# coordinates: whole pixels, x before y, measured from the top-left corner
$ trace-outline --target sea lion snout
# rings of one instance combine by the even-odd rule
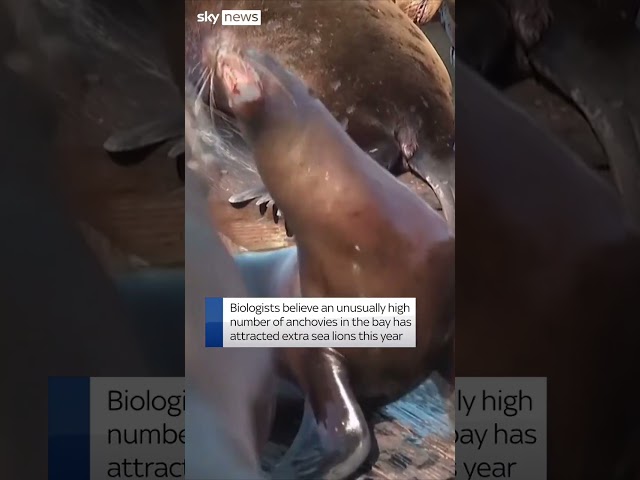
[[[233,116],[237,119],[247,139],[255,146],[259,139],[266,136],[270,137],[273,132],[282,132],[292,131],[292,125],[302,125],[308,113],[314,110],[312,102],[319,102],[310,92],[304,83],[282,66],[272,56],[253,50],[248,50],[242,53],[220,50],[217,57],[216,77],[222,91],[220,97],[228,98],[228,106]]]
[[[237,54],[226,50],[222,50],[218,52],[216,64],[216,76],[220,79],[225,96],[228,100],[229,104],[228,106],[237,117],[243,119],[251,118],[256,110],[259,109],[264,101],[264,87],[258,74],[254,68]]]
[[[309,96],[310,92],[298,78],[283,67],[272,56],[253,50],[248,50],[242,53],[237,53],[222,49],[218,51],[216,74],[222,81],[222,86],[225,90],[224,94],[229,98],[229,106],[240,119],[247,120],[256,109],[263,105],[267,97],[271,99],[278,98],[288,100],[292,105],[304,102]]]

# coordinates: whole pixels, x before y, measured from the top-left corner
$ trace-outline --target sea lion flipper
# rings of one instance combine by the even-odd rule
[[[231,196],[228,200],[230,204],[237,208],[243,208],[250,202],[254,202],[259,208],[261,215],[264,215],[269,208],[271,208],[273,213],[273,220],[277,225],[283,217],[282,211],[277,206],[264,185],[260,185],[260,186],[246,190]]]
[[[108,153],[121,153],[130,152],[153,146],[159,144],[168,140],[177,139],[184,135],[184,117],[181,115],[173,115],[168,117],[155,120],[139,125],[135,127],[115,132],[104,142],[103,147]]]
[[[362,423],[367,435],[338,438],[337,434],[344,434],[344,431],[336,432],[323,431],[318,423],[309,402],[306,402],[304,415],[300,428],[294,442],[281,461],[271,473],[272,480],[292,480],[341,479],[347,477],[357,470],[367,457],[370,449],[370,439],[367,424],[362,417]],[[360,407],[355,404],[361,415]]]
[[[248,189],[233,195],[229,197],[228,202],[235,206],[240,206],[247,203],[257,199],[267,198],[267,201],[272,200],[265,186],[260,184],[260,186]],[[260,203],[268,203],[265,201],[261,202],[256,202],[256,205],[260,205]]]
[[[303,389],[306,397],[305,410],[301,426],[292,445],[272,473],[273,479],[343,479],[354,473],[368,456],[371,446],[370,432],[366,420],[349,383],[342,356],[331,349],[315,349],[304,352],[305,357],[290,357],[289,364],[296,363],[292,369],[298,385],[304,385]]]

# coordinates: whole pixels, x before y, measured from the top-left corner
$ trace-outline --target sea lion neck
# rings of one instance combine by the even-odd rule
[[[374,194],[365,180],[370,177],[370,170],[378,167],[356,146],[319,101],[314,101],[301,109],[283,122],[264,122],[270,126],[262,129],[261,134],[255,138],[254,151],[257,168],[266,187],[292,227],[295,235],[299,216],[306,222],[310,215],[319,218],[332,218],[347,205],[354,208],[370,202],[370,196]],[[305,203],[305,212],[299,208],[302,198]],[[336,137],[343,141],[337,142]],[[349,158],[348,163],[343,160]]]

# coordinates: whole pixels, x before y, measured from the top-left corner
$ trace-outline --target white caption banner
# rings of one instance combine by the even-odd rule
[[[223,347],[270,347],[274,348],[291,347],[357,348],[414,348],[416,344],[416,298],[224,298],[223,303]]]

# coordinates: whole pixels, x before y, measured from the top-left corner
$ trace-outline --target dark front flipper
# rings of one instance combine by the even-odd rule
[[[631,21],[625,22],[616,17],[603,16],[596,9],[591,13],[556,15],[555,23],[537,49],[530,54],[533,67],[537,73],[555,85],[574,103],[587,119],[608,157],[612,172],[626,207],[636,222],[640,224],[640,100],[637,93],[640,77],[640,34],[634,27]]]
[[[253,201],[258,207],[261,215],[263,216],[270,210],[271,210],[274,223],[278,224],[280,221],[284,221],[285,229],[287,237],[293,237],[293,233],[290,229],[282,212],[274,202],[264,185],[259,186],[233,195],[228,200],[230,204],[236,208],[243,208]]]
[[[184,137],[184,116],[181,114],[152,121],[132,128],[119,131],[111,135],[105,142],[103,146],[106,151],[113,154],[124,153],[140,150],[157,145],[166,141],[178,139]]]
[[[255,205],[259,207],[266,206],[273,206],[274,204],[273,199],[264,185],[259,185],[259,186],[240,192],[229,197],[229,203],[238,208],[242,208],[250,202],[255,201]]]
[[[306,396],[305,409],[302,423],[294,442],[283,458],[272,472],[272,479],[277,480],[316,480],[343,479],[354,473],[367,457],[371,447],[369,428],[361,409],[356,401],[348,380],[342,357],[331,349],[298,349],[288,357],[293,375]]]
[[[418,151],[415,156],[408,161],[410,171],[416,176],[426,182],[433,190],[439,202],[446,220],[452,230],[455,230],[455,164],[454,153],[452,149],[451,154],[439,158],[424,151]]]

